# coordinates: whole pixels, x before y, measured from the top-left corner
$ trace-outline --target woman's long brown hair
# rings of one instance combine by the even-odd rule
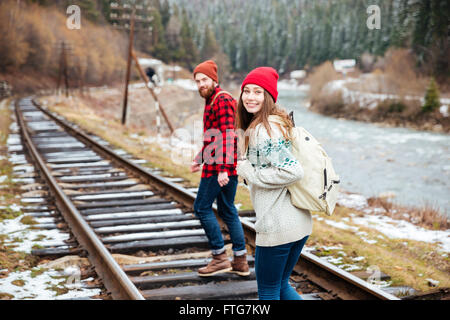
[[[242,98],[242,91],[239,98],[235,123],[235,127],[238,132],[240,154],[244,155],[248,147],[249,141],[249,134],[258,124],[263,123],[263,124],[271,138],[271,130],[268,118],[269,115],[277,115],[283,119],[284,123],[281,129],[283,136],[286,140],[291,140],[291,129],[293,128],[293,124],[289,116],[286,111],[278,106],[274,101],[271,95],[264,89],[264,101],[261,110],[255,114],[250,113],[245,109]],[[241,141],[243,137],[244,141]],[[244,145],[241,144],[244,142]]]

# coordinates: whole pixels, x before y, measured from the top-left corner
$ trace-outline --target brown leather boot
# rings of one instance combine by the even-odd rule
[[[207,266],[198,269],[198,275],[206,277],[207,276],[212,276],[217,274],[231,271],[232,267],[231,268],[231,263],[228,258],[226,252],[217,255],[213,255],[213,258]]]
[[[245,254],[244,255],[238,256],[234,256],[234,258],[231,264],[232,266],[232,270],[231,272],[235,273],[241,276],[246,276],[250,275],[249,267],[247,262],[247,258]]]

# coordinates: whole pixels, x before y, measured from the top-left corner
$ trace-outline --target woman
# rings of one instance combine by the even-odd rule
[[[303,178],[303,170],[300,164],[291,153],[291,141],[290,130],[293,126],[292,122],[286,112],[275,104],[278,96],[277,87],[278,74],[273,68],[261,67],[255,69],[248,74],[241,86],[242,90],[237,109],[236,128],[240,134],[240,143],[244,149],[242,153],[246,155],[246,159],[238,161],[237,172],[248,184],[254,209],[256,213],[256,239],[255,268],[258,287],[258,295],[261,300],[301,300],[300,296],[288,282],[291,273],[299,258],[302,249],[312,230],[312,220],[309,211],[298,209],[291,204],[290,197],[287,186]]]

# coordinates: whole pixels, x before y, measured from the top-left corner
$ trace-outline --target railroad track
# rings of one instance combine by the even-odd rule
[[[30,98],[16,100],[15,110],[24,143],[41,176],[45,181],[56,207],[68,225],[76,241],[71,248],[47,248],[33,251],[40,254],[84,252],[113,299],[257,299],[257,288],[254,269],[249,277],[241,277],[234,274],[222,274],[212,277],[199,277],[195,270],[208,262],[208,242],[200,223],[192,211],[195,194],[173,181],[158,174],[155,170],[144,167],[112,151],[110,147],[85,133],[61,117],[46,110]],[[302,291],[304,299],[355,299],[398,300],[398,298],[330,264],[307,252],[303,252],[291,278],[293,284]],[[135,255],[139,252],[157,254],[160,261],[123,265],[119,265],[112,255],[118,253]],[[255,232],[251,217],[241,218],[247,245],[252,253],[255,246]],[[254,257],[249,255],[249,264],[253,268]],[[226,240],[229,234],[221,221]],[[241,216],[251,214],[248,212],[240,212]]]

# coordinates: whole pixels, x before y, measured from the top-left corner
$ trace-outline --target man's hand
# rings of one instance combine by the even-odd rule
[[[218,182],[221,188],[222,187],[227,185],[229,181],[228,174],[227,172],[220,172],[218,176]]]
[[[195,162],[194,161],[191,165],[190,169],[192,173],[196,172],[200,170],[201,164],[199,164]]]

